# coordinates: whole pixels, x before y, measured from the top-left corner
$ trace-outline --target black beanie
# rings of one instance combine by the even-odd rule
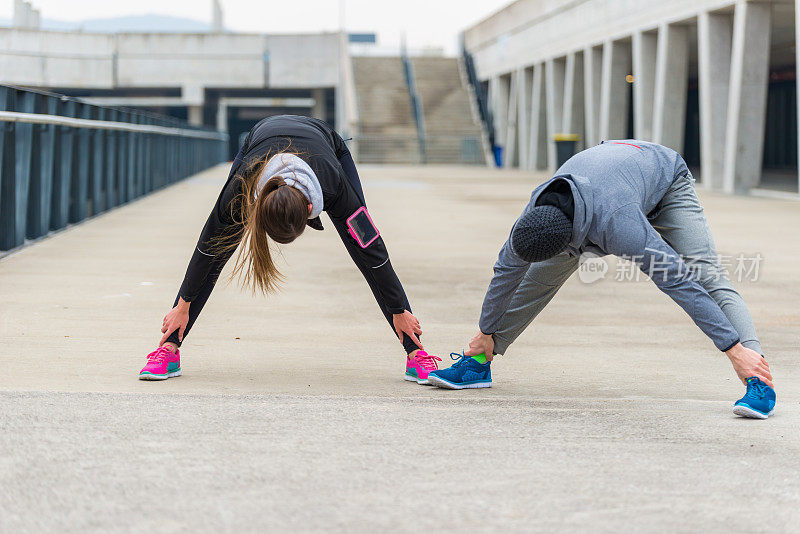
[[[526,262],[540,262],[553,257],[565,250],[572,236],[572,223],[566,215],[556,207],[549,204],[535,207],[516,222],[511,234],[511,247],[515,254]]]

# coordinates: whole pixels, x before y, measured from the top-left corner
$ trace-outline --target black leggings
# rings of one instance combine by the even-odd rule
[[[215,266],[209,274],[211,283],[206,284],[199,294],[191,301],[189,311],[189,321],[184,332],[184,339],[192,327],[207,301],[224,266],[230,258],[234,251],[231,251],[223,256],[219,256],[215,261]],[[344,151],[338,159],[350,183],[354,188],[363,204],[366,205],[362,187],[353,159],[349,151]],[[383,313],[393,330],[393,316],[384,305],[376,283],[371,272],[365,268],[360,269]],[[340,237],[349,253],[353,259],[357,251],[357,245],[351,236],[339,231]],[[408,335],[403,334],[402,345],[408,354],[419,348]],[[167,341],[180,347],[181,343],[178,339],[178,330],[172,332]],[[241,151],[235,158],[231,172],[237,167],[236,162],[242,160]],[[407,310],[412,311],[404,291],[403,293],[404,303]],[[175,299],[173,306],[177,306],[180,296],[179,294]]]

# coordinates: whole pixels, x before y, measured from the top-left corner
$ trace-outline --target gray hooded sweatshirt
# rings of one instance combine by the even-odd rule
[[[535,189],[521,217],[535,207],[538,196],[555,180],[565,180],[570,186],[574,203],[573,234],[566,253],[574,257],[588,251],[601,256],[611,254],[635,261],[660,289],[681,306],[718,349],[725,350],[739,342],[739,335],[712,297],[689,274],[689,270],[680,257],[650,224],[646,216],[654,211],[676,178],[688,172],[685,162],[677,152],[661,145],[634,140],[608,141],[577,154],[558,169],[554,177]],[[494,268],[494,274],[484,301],[479,325],[482,332],[489,334],[495,332],[512,299],[513,295],[531,264],[519,258],[512,249],[510,237],[502,248]]]

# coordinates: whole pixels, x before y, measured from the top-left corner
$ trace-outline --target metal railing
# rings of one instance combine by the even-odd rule
[[[194,127],[174,118],[126,109],[96,106],[75,98],[0,84],[0,252],[24,245],[26,240],[33,240],[108,210],[185,178],[226,159],[227,134],[203,128]]]
[[[419,147],[419,155],[423,163],[427,162],[426,151],[426,135],[422,100],[416,85],[416,80],[412,63],[406,49],[404,41],[401,50],[401,59],[403,66],[405,79],[410,98],[410,103],[417,128]]]
[[[473,58],[464,46],[462,33],[461,38],[461,50],[463,63],[469,83],[472,88],[477,105],[480,117],[487,134],[490,146],[494,148],[495,142],[495,135],[492,115],[487,96],[482,83],[478,77]]]

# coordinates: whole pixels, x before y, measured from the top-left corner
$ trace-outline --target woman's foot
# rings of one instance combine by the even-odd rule
[[[437,361],[441,361],[441,359],[422,350],[418,350],[407,357],[407,364],[404,379],[408,381],[414,381],[419,384],[428,385],[428,376],[430,372],[438,369]]]
[[[180,354],[178,349],[173,350],[166,346],[161,346],[147,356],[147,363],[140,372],[139,377],[140,380],[165,380],[171,377],[176,377],[181,375]]]

